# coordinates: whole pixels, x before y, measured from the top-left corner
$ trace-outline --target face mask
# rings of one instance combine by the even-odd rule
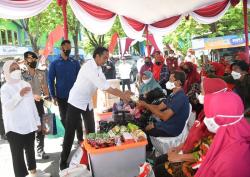
[[[159,66],[160,64],[161,66],[161,62],[155,62],[155,64]]]
[[[234,71],[233,70],[231,74],[234,80],[236,80],[240,79],[241,75],[240,73]]]
[[[67,49],[69,50],[65,50],[64,53],[68,58],[71,52],[71,49]]]
[[[149,83],[151,79],[145,79],[147,80],[143,80],[141,81],[145,84],[148,84]]]
[[[190,70],[188,69],[183,69],[183,70],[186,74],[190,73]]]
[[[174,82],[168,81],[166,84],[166,88],[169,90],[173,90],[176,86],[175,86]]]
[[[145,61],[145,65],[149,66],[150,64],[151,63],[147,61],[146,63]]]
[[[27,64],[31,67],[29,68],[36,68],[37,64],[37,63],[38,62],[34,61]]]
[[[198,99],[200,104],[204,104],[204,95],[199,94],[197,98]]]
[[[21,70],[16,70],[12,72],[11,71],[10,76],[11,78],[17,80],[21,80]]]
[[[222,115],[218,115],[215,117],[231,118],[238,118],[237,120],[231,123],[222,125],[219,125],[215,122],[214,117],[209,118],[205,117],[204,119],[204,123],[209,131],[213,133],[216,133],[219,127],[220,128],[222,126],[226,126],[235,124],[239,122],[243,117],[243,115],[237,116],[232,116]]]

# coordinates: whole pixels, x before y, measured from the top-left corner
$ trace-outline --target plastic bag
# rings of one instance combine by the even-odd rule
[[[90,172],[89,170],[88,172],[86,165],[78,164],[80,165],[73,166],[66,169],[62,170],[59,174],[60,177],[92,177],[91,173]]]
[[[74,154],[73,155],[70,162],[69,167],[72,167],[80,164],[87,165],[88,165],[88,157],[87,152],[84,147],[78,147]]]
[[[144,164],[140,166],[140,172],[138,176],[136,177],[155,177],[154,172],[151,165],[149,163],[145,162]]]

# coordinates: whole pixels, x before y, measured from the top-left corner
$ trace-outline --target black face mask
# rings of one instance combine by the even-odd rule
[[[191,72],[190,69],[183,69],[183,71],[187,74]]]
[[[37,62],[35,61],[31,62],[29,62],[28,65],[29,67],[34,69],[35,67],[36,69]]]
[[[145,61],[145,65],[150,66],[151,63],[147,61],[146,63]]]
[[[161,64],[161,62],[155,62],[156,65],[160,66]]]
[[[67,49],[69,50],[64,50],[64,53],[68,58],[71,52],[71,49]]]

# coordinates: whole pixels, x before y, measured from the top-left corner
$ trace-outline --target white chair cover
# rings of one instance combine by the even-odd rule
[[[155,149],[155,155],[158,156],[162,155],[167,153],[170,148],[175,147],[179,145],[185,141],[187,136],[189,132],[189,127],[192,124],[194,123],[195,115],[195,114],[192,113],[192,107],[190,103],[189,106],[189,110],[190,108],[189,115],[188,119],[187,119],[183,130],[181,134],[176,137],[154,137],[150,136],[151,141]],[[190,123],[190,125],[189,125],[189,121]]]

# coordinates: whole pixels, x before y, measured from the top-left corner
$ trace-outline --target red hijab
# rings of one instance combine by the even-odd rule
[[[197,71],[197,66],[191,62],[186,62],[182,64],[182,66],[186,65],[190,72],[188,73],[186,73],[186,81],[184,85],[184,90],[186,94],[190,89],[192,84],[197,83],[199,83],[201,78],[200,79],[200,75]]]
[[[204,137],[206,137],[209,135],[213,135],[207,130],[206,126],[203,121],[205,116],[204,111],[203,109],[198,116],[198,118],[195,122],[193,126],[191,128],[187,138],[182,148],[183,152],[186,153],[190,152],[193,148],[195,144],[196,143],[201,139]],[[227,89],[227,87],[226,83],[222,79],[214,78],[213,79],[209,78],[204,78],[203,82],[203,86],[205,94],[206,95],[207,95],[225,90]]]
[[[223,64],[215,62],[212,62],[211,64],[215,70],[215,75],[219,76],[223,76],[225,72],[225,68]]]
[[[161,63],[161,65],[156,65],[154,62],[153,69],[153,75],[155,80],[158,81],[160,80],[160,75],[162,67],[164,63],[164,60],[163,55],[162,57],[160,54],[159,59]]]
[[[205,158],[195,176],[196,177],[237,177],[249,177],[250,175],[249,171],[250,157],[250,126],[246,119],[242,118],[244,113],[244,106],[240,97],[236,94],[232,92],[222,92],[217,94],[211,95],[205,97],[205,103],[204,108],[205,114],[208,119],[214,118],[215,122],[219,125],[219,127],[215,135],[212,143],[205,157]]]

